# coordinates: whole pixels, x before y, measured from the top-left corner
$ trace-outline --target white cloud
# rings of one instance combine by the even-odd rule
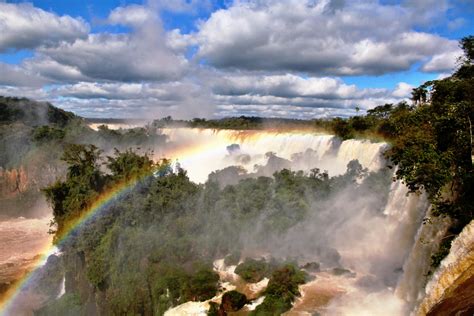
[[[190,90],[190,85],[178,82],[162,84],[134,83],[102,83],[81,82],[71,85],[63,85],[52,90],[53,93],[65,97],[72,97],[84,99],[90,99],[97,98],[122,100],[141,99],[158,99],[163,102],[171,101],[169,102],[178,101],[183,98],[184,98],[186,90]]]
[[[46,56],[37,56],[32,58],[27,59],[22,63],[22,67],[29,71],[50,79],[59,83],[64,83],[84,80],[88,80],[88,78],[82,74],[78,68],[74,66],[65,65],[58,62]]]
[[[50,96],[63,104],[67,103],[68,108],[84,115],[97,116],[99,112],[92,112],[92,106],[102,104],[101,111],[113,109],[113,115],[120,117],[132,116],[160,117],[164,115],[187,118],[209,116],[214,113],[218,116],[245,115],[303,117],[323,117],[336,115],[345,116],[355,114],[356,105],[364,110],[386,103],[398,102],[409,95],[410,85],[401,82],[395,90],[381,89],[360,89],[353,85],[348,85],[338,78],[321,78],[311,77],[305,78],[289,74],[283,75],[234,75],[219,73],[201,73],[196,75],[199,81],[186,80],[164,83],[111,83],[83,82],[55,87],[49,91]]]
[[[26,3],[18,4],[12,4],[0,2],[0,53],[11,50],[30,49],[46,45],[49,46],[55,45],[63,41],[72,42],[78,38],[85,38],[89,31],[89,26],[82,19],[78,19],[67,16],[59,16],[35,7],[31,4]]]
[[[135,26],[139,26],[158,18],[157,17],[156,13],[146,7],[138,5],[132,5],[125,7],[119,7],[113,10],[110,14],[107,20],[110,24],[118,24]]]
[[[159,10],[163,10],[172,12],[187,13],[196,13],[196,11],[200,9],[209,10],[212,8],[212,0],[175,0],[171,1],[167,0],[147,0],[147,5],[152,8]]]
[[[182,56],[175,53],[167,46],[166,38],[159,19],[149,8],[134,5],[126,7],[120,7],[112,11],[109,17],[109,22],[131,25],[133,29],[131,33],[117,34],[103,33],[91,34],[85,39],[80,39],[72,43],[63,43],[56,47],[41,48],[37,51],[41,53],[38,64],[42,63],[41,59],[46,58],[72,70],[79,72],[83,78],[89,78],[96,81],[107,80],[126,82],[141,81],[156,81],[175,80],[181,77],[186,70],[187,60]],[[40,73],[41,68],[37,68]]]
[[[340,78],[322,77],[313,77],[305,78],[291,74],[283,75],[262,75],[258,76],[246,75],[242,76],[236,75],[232,76],[230,75],[221,77],[215,82],[213,91],[217,94],[226,95],[256,95],[260,96],[271,95],[276,97],[291,98],[297,97],[306,98],[315,98],[332,100],[335,99],[359,99],[376,95],[380,95],[382,91],[379,89],[370,89],[360,90],[354,85],[346,85]]]
[[[235,2],[231,7],[214,12],[207,21],[202,22],[198,31],[190,42],[196,41],[199,45],[198,56],[217,67],[253,70],[306,72],[321,75],[345,75],[378,74],[409,69],[415,62],[421,62],[435,53],[443,53],[456,42],[431,34],[413,31],[413,20],[410,14],[414,12],[410,6],[382,5],[372,1],[354,1],[338,4],[336,11],[325,1],[318,2],[289,0],[285,1],[270,1]]]
[[[401,83],[398,83],[392,94],[394,97],[401,98],[410,98],[411,96],[412,91],[415,87],[409,84],[404,82],[399,82]]]
[[[34,74],[30,73],[21,67],[13,65],[6,64],[0,62],[0,85],[15,87],[40,87],[46,83],[47,83],[47,80],[41,77]]]
[[[448,22],[448,29],[451,31],[457,30],[458,29],[465,25],[467,21],[463,18],[457,18],[453,20]]]
[[[434,55],[429,61],[422,66],[422,70],[426,72],[451,72],[455,69],[457,60],[463,53],[461,49],[454,46],[452,50],[444,53]]]
[[[91,108],[96,105],[102,108],[107,107],[117,117],[127,117],[127,115],[151,119],[168,115],[172,115],[176,117],[187,118],[199,117],[212,115],[215,107],[206,88],[189,81],[157,83],[103,83],[81,82],[69,85],[64,85],[51,89],[50,96],[59,100],[62,104],[67,103],[68,108],[85,115],[94,116]]]
[[[43,101],[47,100],[48,95],[46,91],[44,89],[31,87],[10,86],[8,85],[0,85],[0,95],[2,96],[21,97],[29,98],[34,100]]]
[[[218,108],[218,115],[226,116],[242,114],[253,115],[262,114],[266,116],[282,116],[303,117],[307,115],[314,117],[322,117],[334,115],[340,115],[344,116],[356,114],[356,107],[366,110],[385,103],[396,103],[410,96],[411,86],[405,83],[399,83],[394,90],[384,89],[360,89],[354,85],[347,85],[340,78],[316,77],[302,77],[290,74],[284,75],[223,75],[211,83],[215,102]]]

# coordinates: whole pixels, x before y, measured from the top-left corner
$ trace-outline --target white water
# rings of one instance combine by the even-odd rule
[[[348,140],[341,143],[339,139],[331,135],[317,134],[305,132],[244,131],[183,128],[161,129],[162,133],[168,136],[169,142],[165,148],[155,148],[156,158],[163,157],[178,159],[182,167],[187,170],[191,180],[198,182],[205,182],[209,173],[213,171],[234,165],[240,165],[249,172],[254,172],[254,165],[265,165],[268,160],[266,153],[271,152],[275,153],[278,157],[293,161],[291,169],[307,171],[316,167],[328,171],[331,176],[338,175],[344,173],[348,162],[357,158],[362,165],[370,170],[377,170],[385,163],[381,153],[387,145],[383,143],[375,143],[365,140]],[[238,143],[240,150],[231,153],[227,150],[227,146]],[[243,159],[244,156],[251,159]]]
[[[65,276],[63,276],[62,281],[60,286],[60,290],[57,296],[57,299],[61,298],[65,293],[65,280],[66,282]]]
[[[435,217],[431,215],[431,208],[426,213],[426,218],[430,220],[424,225],[419,225],[415,239],[409,255],[403,266],[404,273],[398,283],[396,291],[397,295],[405,300],[410,309],[413,309],[424,295],[424,286],[428,278],[428,273],[431,266],[431,255],[436,252],[442,239],[448,228],[450,223],[449,219],[440,217]]]
[[[316,226],[320,230],[327,233],[331,236],[326,243],[338,250],[341,257],[340,262],[342,266],[354,272],[353,281],[349,283],[350,275],[338,280],[344,294],[338,293],[327,307],[318,309],[322,315],[379,315],[402,316],[408,314],[411,307],[407,300],[405,292],[413,288],[399,289],[401,281],[405,279],[403,268],[410,257],[410,253],[417,236],[417,232],[428,206],[425,196],[412,194],[407,195],[408,189],[400,181],[392,183],[386,205],[383,210],[383,216],[375,215],[372,206],[373,200],[369,197],[355,197],[351,194],[341,192],[332,203],[334,208],[329,211],[333,217],[328,224]],[[309,301],[318,299],[314,296],[322,291],[309,291],[295,308],[301,312],[301,305],[310,305]],[[419,275],[412,272],[411,277],[419,279]],[[419,288],[418,283],[409,285]],[[318,217],[316,223],[325,219]],[[332,223],[336,223],[336,227],[331,227]],[[344,210],[349,207],[349,211]]]
[[[383,211],[384,216],[374,216],[371,197],[352,196],[350,192],[342,192],[334,204],[334,210],[329,210],[330,214],[319,216],[312,220],[319,222],[327,222],[326,225],[314,224],[324,234],[330,234],[328,245],[336,249],[341,256],[340,263],[357,274],[357,278],[375,278],[377,285],[372,288],[359,288],[357,285],[328,308],[329,313],[353,310],[366,315],[375,315],[383,310],[392,315],[404,315],[412,308],[423,283],[423,269],[420,265],[426,265],[425,261],[419,262],[420,226],[428,207],[426,197],[413,194],[408,195],[408,190],[405,185],[398,181],[392,183],[387,203]],[[244,131],[179,128],[161,130],[168,138],[167,148],[155,149],[158,157],[168,157],[177,158],[192,180],[199,182],[206,181],[208,174],[213,171],[238,164],[250,173],[256,171],[255,165],[265,165],[269,161],[266,153],[273,152],[277,156],[287,160],[293,170],[309,170],[316,167],[329,172],[330,176],[338,175],[344,173],[348,162],[355,159],[370,171],[376,171],[386,164],[382,154],[387,147],[386,143],[375,143],[364,140],[348,140],[342,142],[334,136],[300,132]],[[197,312],[207,306],[205,302],[186,305],[179,307],[189,309],[193,305]],[[220,271],[221,278],[231,281],[233,271]],[[227,146],[238,143],[238,150],[228,151]],[[374,304],[378,300],[384,301],[386,304]],[[424,258],[428,257],[429,249],[425,250]],[[305,226],[312,226],[311,221]],[[345,211],[349,207],[353,211]]]

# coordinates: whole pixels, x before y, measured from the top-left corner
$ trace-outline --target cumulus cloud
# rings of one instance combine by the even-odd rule
[[[189,118],[200,116],[211,116],[214,110],[214,106],[206,88],[189,81],[157,83],[105,83],[81,82],[69,85],[64,85],[51,89],[50,94],[56,98],[67,99],[67,106],[71,109],[94,116],[105,109],[110,110],[114,108],[112,116],[121,117],[146,117],[151,119],[168,115]],[[98,110],[93,110],[96,105]]]
[[[263,112],[265,115],[282,117],[287,116],[303,118],[312,117],[345,116],[357,114],[356,107],[365,110],[386,103],[396,103],[409,96],[412,87],[405,83],[400,83],[393,91],[388,89],[360,89],[353,85],[347,85],[340,78],[318,77],[303,77],[290,74],[283,75],[233,75],[221,76],[211,84],[215,102],[218,106],[220,116],[233,116],[241,114],[256,115]]]
[[[215,115],[219,116],[260,115],[279,117],[296,117],[300,118],[356,115],[356,106],[364,110],[388,102],[397,102],[408,96],[411,86],[401,82],[395,90],[381,89],[359,89],[354,85],[347,85],[339,78],[305,78],[289,74],[283,75],[233,75],[213,72],[196,74],[199,81],[184,79],[180,81],[161,83],[138,83],[82,82],[54,87],[49,92],[52,97],[60,99],[63,104],[66,98],[68,106],[78,112],[96,116],[103,111],[115,107],[114,116],[123,117],[129,113],[135,117],[142,115],[158,117],[165,115],[189,118]],[[93,105],[99,107],[98,111],[91,113]]]
[[[212,6],[212,0],[175,0],[171,1],[163,0],[148,0],[147,3],[152,8],[164,10],[172,12],[187,13],[195,13],[197,10],[202,9],[209,10]]]
[[[113,10],[110,14],[107,21],[111,24],[118,24],[135,26],[139,26],[144,24],[152,20],[157,18],[156,14],[148,8],[138,5],[132,5],[125,7],[119,7]]]
[[[0,62],[0,73],[2,74],[0,77],[0,85],[11,86],[16,87],[20,86],[21,87],[40,87],[48,81],[43,78],[27,72],[21,67],[13,65],[6,64]]]
[[[235,2],[231,7],[214,12],[207,21],[203,21],[194,37],[198,44],[198,56],[215,66],[225,68],[235,68],[251,70],[292,71],[331,75],[347,75],[378,74],[409,69],[415,62],[420,62],[436,53],[442,53],[455,42],[432,34],[412,31],[413,19],[409,13],[415,12],[409,7],[390,5],[382,5],[372,1],[330,2],[298,1],[294,0],[278,1],[269,0],[254,2]]]
[[[409,84],[404,82],[399,82],[401,83],[398,83],[392,94],[394,97],[401,98],[410,98],[411,96],[412,91],[415,87]]]
[[[39,66],[37,71],[41,73],[45,65],[49,65],[50,76],[57,78],[68,74],[72,78],[84,79],[89,78],[97,81],[104,80],[119,81],[123,82],[144,81],[174,80],[182,76],[187,65],[186,59],[174,53],[166,44],[166,40],[159,17],[146,7],[133,5],[126,7],[119,7],[112,11],[108,19],[109,23],[130,25],[133,29],[130,33],[114,34],[106,33],[90,34],[84,39],[79,39],[72,43],[64,42],[55,47],[45,47],[38,49],[39,57],[31,67]]]
[[[32,49],[42,46],[52,46],[64,41],[72,42],[78,38],[85,38],[89,31],[89,25],[79,18],[73,18],[69,16],[59,16],[35,7],[31,4],[27,3],[17,4],[12,4],[0,2],[0,53],[11,50]]]
[[[443,53],[434,55],[429,61],[422,66],[422,70],[426,72],[452,72],[456,66],[456,63],[459,57],[463,55],[462,50],[456,47],[450,51]]]
[[[284,75],[236,76],[228,76],[219,78],[214,87],[214,93],[222,95],[259,95],[257,96],[271,95],[277,97],[291,98],[292,97],[330,99],[358,99],[376,95],[382,97],[384,90],[378,89],[366,89],[360,90],[354,85],[346,85],[341,79],[332,77],[311,77],[305,78],[291,74]]]
[[[101,83],[81,82],[73,85],[64,85],[52,90],[55,93],[62,96],[79,98],[84,99],[95,98],[124,100],[137,99],[151,99],[149,98],[159,99],[163,101],[180,101],[184,96],[186,91],[192,92],[193,88],[191,85],[179,82],[175,82],[163,84],[133,83]]]
[[[24,60],[21,66],[30,72],[35,73],[56,82],[61,83],[65,83],[78,81],[85,80],[89,80],[87,76],[83,75],[77,67],[69,65],[65,65],[58,62],[46,56],[38,56]]]
[[[44,89],[39,88],[22,86],[18,86],[2,85],[0,83],[0,95],[3,96],[20,97],[24,97],[40,101],[45,101],[48,99],[48,95]]]

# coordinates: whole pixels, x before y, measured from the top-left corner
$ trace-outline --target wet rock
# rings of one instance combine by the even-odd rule
[[[301,267],[303,269],[309,272],[319,272],[320,270],[320,264],[317,262],[309,262],[307,263]]]
[[[339,268],[333,268],[331,273],[337,276],[344,275],[351,277],[355,277],[356,275],[357,274],[349,270],[344,268]]]

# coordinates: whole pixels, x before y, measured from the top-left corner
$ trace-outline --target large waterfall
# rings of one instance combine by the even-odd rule
[[[316,215],[289,233],[286,239],[293,240],[304,239],[306,248],[310,240],[322,240],[341,254],[341,264],[356,272],[357,277],[347,283],[332,280],[327,284],[315,282],[316,287],[331,286],[332,282],[342,284],[346,294],[334,299],[327,308],[318,310],[328,314],[353,315],[379,315],[383,313],[393,315],[405,315],[412,310],[421,297],[426,280],[426,272],[429,267],[431,254],[444,232],[434,218],[434,225],[421,225],[429,209],[429,204],[424,194],[409,194],[407,187],[398,180],[391,184],[382,216],[374,216],[375,211],[372,196],[353,196],[351,192],[342,192],[325,213]],[[334,136],[301,132],[212,130],[208,129],[175,128],[161,130],[170,140],[166,149],[154,150],[158,157],[172,157],[178,159],[193,181],[204,182],[210,172],[233,165],[239,165],[253,173],[258,165],[264,165],[269,162],[270,152],[287,161],[293,170],[309,170],[316,167],[334,176],[344,172],[349,161],[356,159],[370,171],[376,171],[385,166],[383,153],[388,144],[361,140],[351,140],[341,141]],[[321,294],[310,287],[303,288],[303,293]],[[296,256],[302,253],[296,244],[292,246]],[[300,302],[298,311],[306,304]],[[433,242],[426,242],[432,238],[436,238]],[[348,211],[348,204],[354,209]],[[321,281],[327,276],[320,276]],[[303,300],[311,295],[306,294]]]
[[[381,154],[382,150],[388,146],[384,143],[374,143],[367,140],[349,140],[341,142],[338,138],[330,135],[301,132],[255,131],[216,130],[206,129],[177,128],[162,129],[162,133],[169,137],[168,147],[155,149],[155,156],[177,158],[182,166],[187,170],[191,179],[198,182],[204,182],[210,172],[237,164],[242,165],[247,171],[252,172],[255,165],[264,165],[268,159],[267,153],[272,152],[279,157],[292,161],[292,169],[307,170],[316,167],[322,170],[327,170],[331,176],[337,175],[345,172],[347,163],[352,160],[357,159],[362,165],[370,170],[377,170],[385,163]],[[238,150],[233,150],[228,147],[233,144],[238,145]]]
[[[473,232],[472,223],[455,241],[451,253],[431,280],[428,274],[432,256],[445,234],[450,221],[432,216],[430,206],[424,194],[409,194],[407,187],[400,180],[383,184],[386,195],[382,197],[367,189],[345,188],[290,230],[281,239],[269,244],[266,250],[274,256],[300,258],[306,262],[320,262],[322,270],[314,274],[316,279],[300,287],[302,295],[288,315],[298,315],[317,312],[323,315],[384,315],[397,316],[413,314],[424,315],[442,298],[445,290],[466,279],[464,272],[468,268],[472,273],[472,259]],[[272,131],[243,131],[182,128],[167,128],[160,131],[169,137],[165,145],[154,149],[155,158],[170,158],[177,161],[188,173],[191,180],[204,184],[211,172],[233,166],[240,166],[248,173],[271,175],[263,172],[286,168],[308,171],[314,168],[327,171],[331,177],[345,173],[349,161],[356,160],[369,171],[379,171],[387,165],[382,153],[389,146],[385,143],[366,140],[341,140],[331,135],[306,132]],[[194,310],[196,315],[205,315],[209,303],[189,302],[168,311],[166,315],[183,315],[177,311]],[[331,273],[333,268],[344,268],[350,270],[350,274],[336,275]],[[58,297],[62,296],[68,280],[63,278]],[[220,275],[229,268],[220,265],[216,268]],[[232,288],[232,280],[222,280],[228,288]],[[363,182],[356,182],[353,187],[363,187]],[[274,162],[271,169],[261,168]],[[222,292],[214,298],[219,301]],[[261,303],[261,299],[248,306]]]

